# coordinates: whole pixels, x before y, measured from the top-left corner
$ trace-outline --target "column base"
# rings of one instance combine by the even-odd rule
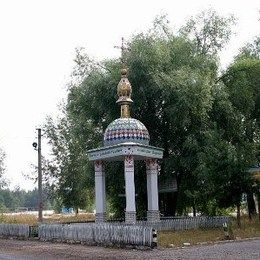
[[[136,212],[134,211],[127,211],[129,212],[125,212],[125,223],[134,224],[136,223]]]
[[[102,213],[96,213],[95,216],[95,222],[97,223],[101,223],[106,221],[106,212]]]
[[[148,210],[147,213],[147,221],[150,222],[156,222],[160,221],[160,214],[159,210]]]

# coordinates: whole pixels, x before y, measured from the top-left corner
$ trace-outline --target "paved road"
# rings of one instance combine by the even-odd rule
[[[149,259],[153,260],[184,259],[223,259],[227,260],[231,259],[256,260],[260,259],[260,239],[215,244],[174,249],[162,248],[151,250],[121,249],[107,248],[92,246],[65,244],[52,243],[33,241],[11,240],[0,239],[0,259],[7,260],[31,260],[35,259],[40,260],[44,259],[47,260],[69,259],[70,260],[75,259],[79,260],[84,259],[116,259],[114,260],[123,259],[133,259],[138,260]]]

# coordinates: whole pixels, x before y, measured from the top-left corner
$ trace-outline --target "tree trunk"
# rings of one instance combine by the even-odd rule
[[[177,212],[178,206],[177,208],[178,204],[180,189],[180,185],[182,178],[182,174],[178,174],[177,176],[176,174],[177,190],[177,191],[172,194],[174,194],[173,205],[173,216],[175,216]]]
[[[173,216],[176,216],[177,209],[177,205],[178,197],[179,192],[177,191],[178,192],[174,192],[173,195]]]
[[[176,207],[177,197],[177,193],[169,192],[170,193],[165,193],[164,198],[165,202],[164,200],[164,210],[165,216],[175,216]]]
[[[196,217],[196,209],[195,202],[192,207],[193,209],[193,217]]]
[[[252,220],[252,216],[255,215],[256,215],[256,208],[254,199],[253,194],[252,190],[251,192],[250,190],[247,194],[247,199],[248,213],[249,219]]]
[[[241,206],[240,202],[238,203],[237,203],[236,207],[237,205],[237,224],[240,229],[241,227],[241,217],[240,206]]]
[[[257,195],[257,199],[258,205],[257,203],[258,207],[258,219],[260,223],[260,193],[258,190]]]

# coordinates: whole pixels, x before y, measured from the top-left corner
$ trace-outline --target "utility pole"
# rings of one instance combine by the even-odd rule
[[[42,222],[43,220],[43,216],[42,212],[43,208],[42,195],[42,169],[41,152],[41,129],[39,128],[37,128],[38,134],[38,222]]]

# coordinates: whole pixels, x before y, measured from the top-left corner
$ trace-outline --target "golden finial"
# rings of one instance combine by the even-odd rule
[[[129,105],[133,102],[131,98],[132,88],[130,83],[127,77],[127,72],[125,56],[127,50],[129,50],[130,49],[126,47],[123,36],[122,38],[122,42],[121,46],[115,46],[115,48],[120,48],[121,50],[121,79],[117,87],[117,91],[118,97],[117,103],[121,106],[121,118],[129,118],[130,116],[130,109]]]

